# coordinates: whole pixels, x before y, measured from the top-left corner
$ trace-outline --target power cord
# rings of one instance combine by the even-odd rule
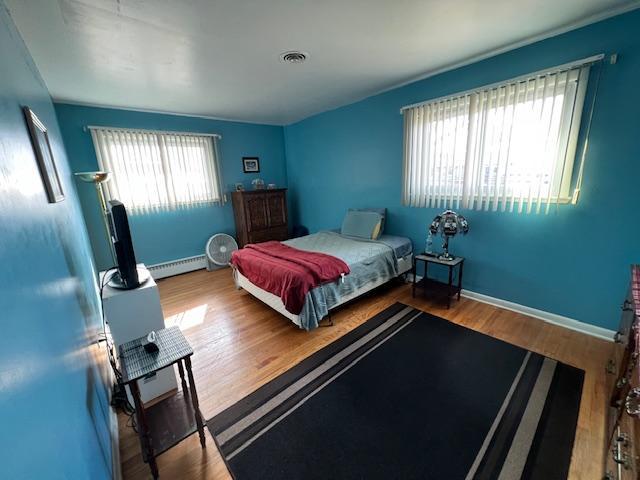
[[[129,416],[129,420],[127,422],[128,426],[130,421],[135,431],[137,431],[135,424],[134,416],[135,410],[129,401],[121,372],[118,367],[115,352],[115,346],[110,335],[107,330],[104,308],[103,296],[104,288],[116,273],[118,267],[111,267],[105,271],[100,283],[100,287],[99,291],[102,323],[102,332],[103,338],[99,340],[105,342],[110,365],[115,376],[116,382],[113,387],[111,405]]]

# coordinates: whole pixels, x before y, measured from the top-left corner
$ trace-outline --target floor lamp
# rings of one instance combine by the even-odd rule
[[[73,174],[86,183],[93,183],[95,186],[104,227],[107,240],[112,259],[112,266],[118,267],[118,271],[113,274],[108,282],[109,286],[119,289],[132,289],[126,282],[122,280],[119,263],[114,244],[106,202],[103,188],[103,184],[110,180],[110,173],[102,171],[92,171],[88,172],[80,172]],[[149,271],[137,266],[138,285],[144,284],[150,277]]]
[[[80,172],[73,174],[76,176],[82,181],[86,183],[93,183],[96,189],[99,205],[108,245],[112,260],[112,265],[117,265],[117,261],[116,256],[111,238],[111,232],[108,221],[105,196],[102,184],[110,180],[111,172],[97,171],[92,171],[90,172]]]

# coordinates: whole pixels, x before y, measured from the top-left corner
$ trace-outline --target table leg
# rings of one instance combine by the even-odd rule
[[[457,298],[458,302],[460,300],[462,283],[463,270],[464,260],[459,264],[458,289],[458,293]]]
[[[129,384],[133,398],[136,410],[136,415],[138,422],[138,431],[142,448],[143,458],[149,465],[154,479],[158,479],[158,471],[149,430],[143,405],[141,399],[140,391],[136,380]]]
[[[184,360],[189,380],[190,388],[190,394],[194,411],[195,418],[198,429],[201,444],[204,449],[206,440],[205,441],[204,427],[202,417],[199,408],[199,404],[196,389],[195,383],[192,372],[191,362],[189,357],[185,357]]]
[[[452,273],[453,275],[453,267],[449,266],[448,284],[447,307],[449,310],[451,302],[451,296],[453,283]]]
[[[185,378],[183,366],[181,361],[178,361],[177,364],[181,381],[182,389],[184,397],[186,398],[188,390],[187,384]]]

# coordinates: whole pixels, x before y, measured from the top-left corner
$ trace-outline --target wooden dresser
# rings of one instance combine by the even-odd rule
[[[619,329],[616,335],[611,359],[606,371],[615,375],[608,403],[607,434],[605,480],[636,480],[640,478],[640,372],[638,362],[640,351],[640,266],[633,266],[629,291],[627,297],[622,306],[622,317]]]
[[[288,236],[288,220],[286,196],[286,189],[275,189],[271,190],[260,190],[232,192],[232,202],[234,211],[236,231],[236,236],[240,249],[249,243],[257,243],[272,240],[286,240]]]

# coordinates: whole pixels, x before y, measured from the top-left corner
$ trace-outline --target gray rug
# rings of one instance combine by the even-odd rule
[[[584,372],[580,370],[398,303],[313,355],[207,422],[208,426],[233,476],[238,479],[353,479],[423,478],[432,479],[567,479],[580,403]]]

